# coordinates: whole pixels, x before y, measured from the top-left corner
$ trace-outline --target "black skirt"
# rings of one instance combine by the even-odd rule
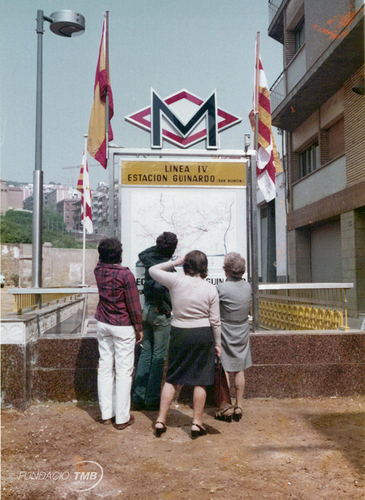
[[[175,385],[185,385],[202,386],[213,385],[214,381],[214,364],[215,356],[214,339],[212,327],[188,328],[179,328],[171,326],[171,330],[166,381]]]

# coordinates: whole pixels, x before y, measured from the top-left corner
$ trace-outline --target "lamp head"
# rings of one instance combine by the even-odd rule
[[[50,17],[51,17],[53,21],[50,25],[50,30],[57,35],[66,37],[70,37],[83,34],[85,30],[85,20],[84,16],[79,13],[69,10],[60,10],[52,13]]]

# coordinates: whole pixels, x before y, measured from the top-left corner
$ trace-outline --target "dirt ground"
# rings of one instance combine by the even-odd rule
[[[245,400],[244,418],[239,422],[226,423],[214,419],[214,408],[207,408],[203,420],[210,433],[193,441],[190,436],[192,413],[190,406],[173,404],[168,417],[168,430],[159,439],[154,436],[153,427],[157,412],[131,412],[136,418],[135,424],[122,431],[96,422],[99,411],[97,404],[64,403],[36,403],[23,413],[13,410],[3,410],[2,415],[2,500],[84,499],[157,500],[209,500],[274,499],[319,500],[364,499],[365,397],[283,400],[259,399]]]

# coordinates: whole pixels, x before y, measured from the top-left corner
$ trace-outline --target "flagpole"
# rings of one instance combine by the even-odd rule
[[[257,219],[257,162],[258,140],[259,112],[259,102],[258,98],[259,94],[259,80],[260,69],[259,65],[260,53],[260,33],[257,32],[255,63],[255,77],[254,100],[254,115],[255,121],[254,144],[255,155],[251,156],[251,235],[252,279],[253,309],[253,332],[257,331],[259,328],[259,310],[258,283],[259,279],[258,274],[258,242]]]
[[[89,186],[85,186],[86,170],[86,164],[84,165],[83,184],[83,202],[84,200],[83,207],[84,218],[83,223],[83,254],[82,277],[82,286],[85,286],[85,276],[86,254],[86,194],[86,190]],[[85,140],[84,143],[85,159],[87,159],[87,135],[84,135]]]
[[[114,218],[114,163],[110,168],[109,161],[109,92],[107,86],[106,103],[106,120],[105,124],[106,130],[106,169],[109,166],[109,232],[110,237],[115,237]],[[109,84],[109,11],[106,11],[105,16],[105,51],[106,71],[108,82]]]

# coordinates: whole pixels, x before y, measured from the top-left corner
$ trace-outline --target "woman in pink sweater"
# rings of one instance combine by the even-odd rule
[[[203,426],[202,418],[206,397],[206,386],[214,384],[214,363],[215,355],[221,356],[221,329],[218,293],[216,287],[206,281],[208,263],[206,255],[200,251],[196,250],[190,252],[184,257],[179,257],[174,261],[170,261],[153,266],[149,270],[151,277],[168,288],[171,296],[173,315],[171,323],[171,331],[166,380],[162,391],[159,414],[155,426],[157,438],[166,431],[166,423],[167,413],[175,394],[177,385],[185,384],[194,386],[193,401],[193,418],[191,433],[193,439],[206,434],[207,430]],[[168,272],[173,268],[183,263],[184,274]]]

